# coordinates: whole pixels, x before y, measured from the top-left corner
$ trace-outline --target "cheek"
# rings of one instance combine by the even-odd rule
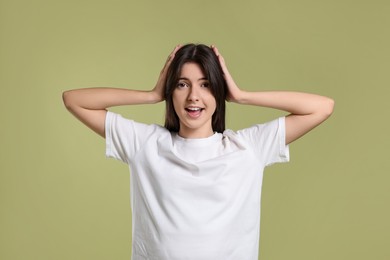
[[[208,99],[208,103],[210,107],[214,109],[214,113],[216,109],[216,100],[214,96],[210,93],[207,98]]]
[[[181,105],[180,99],[181,100],[178,94],[176,93],[178,92],[173,92],[172,99],[173,108],[177,115],[177,110]]]

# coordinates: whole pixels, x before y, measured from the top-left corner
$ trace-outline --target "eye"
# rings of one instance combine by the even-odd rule
[[[179,82],[177,85],[178,88],[181,88],[188,87],[188,84],[184,82]]]
[[[208,88],[209,88],[210,85],[209,82],[205,82],[201,84],[201,87]]]

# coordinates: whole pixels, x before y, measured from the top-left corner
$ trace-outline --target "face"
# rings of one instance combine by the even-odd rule
[[[209,83],[198,64],[194,63],[187,63],[183,65],[177,86],[173,92],[173,103],[175,111],[179,118],[180,122],[180,126],[179,135],[185,138],[204,138],[213,135],[212,122],[212,116],[216,109],[216,101],[209,88]]]

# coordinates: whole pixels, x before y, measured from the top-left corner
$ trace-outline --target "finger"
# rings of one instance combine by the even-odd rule
[[[214,52],[218,58],[218,59],[220,62],[223,67],[225,65],[225,61],[223,57],[220,53],[218,49],[215,45],[213,45],[211,46]]]
[[[176,46],[175,47],[173,51],[172,51],[168,57],[167,61],[169,61],[173,59],[176,53],[182,46],[180,44]]]
[[[167,68],[168,68],[172,61],[175,56],[176,52],[183,46],[179,44],[180,45],[175,46],[175,47],[168,57],[167,58],[166,62],[162,70],[163,73]]]
[[[179,44],[176,46],[175,47],[172,53],[175,54],[182,46],[183,45]]]
[[[175,55],[175,54],[177,51],[180,45],[176,45],[178,46],[175,46],[174,50],[169,54],[163,67],[161,71],[161,74],[164,74],[167,70]]]
[[[215,45],[213,45],[211,46],[218,59],[224,74],[227,75],[229,73],[224,59],[222,55],[220,53],[218,49]]]
[[[220,56],[219,52],[216,46],[215,45],[211,45],[212,50],[213,50],[216,55],[216,56]]]

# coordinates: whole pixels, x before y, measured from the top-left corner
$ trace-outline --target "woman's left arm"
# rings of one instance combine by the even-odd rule
[[[265,92],[249,92],[240,90],[235,97],[231,97],[231,101],[243,104],[253,105],[277,109],[286,111],[290,113],[286,118],[286,144],[289,144],[305,134],[326,120],[333,112],[334,101],[330,98],[313,94],[294,92],[275,91]]]
[[[289,112],[291,114],[286,117],[286,145],[296,140],[323,122],[332,114],[334,105],[333,99],[318,95],[306,93],[281,91],[248,92],[238,88],[227,69],[224,59],[219,53],[217,47],[211,46],[218,57],[223,70],[229,91],[227,99],[229,101],[244,104],[253,105],[277,109]]]

